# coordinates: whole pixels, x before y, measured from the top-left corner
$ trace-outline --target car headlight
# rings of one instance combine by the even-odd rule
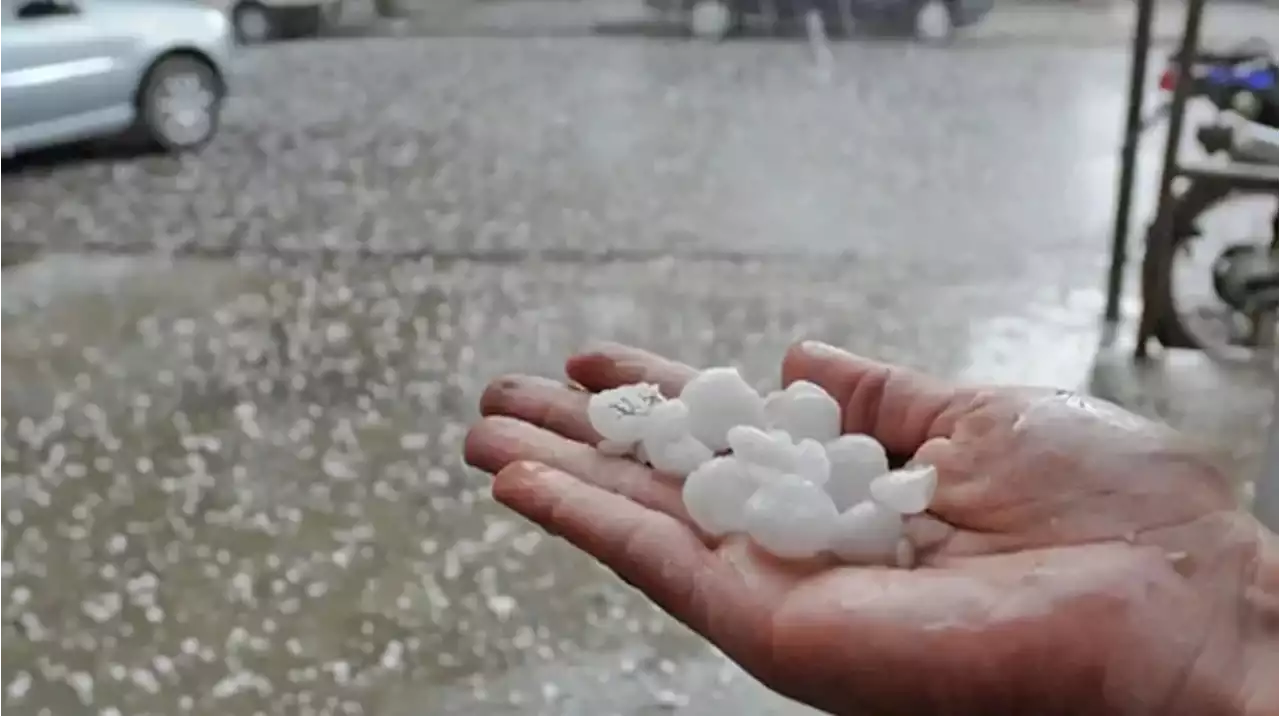
[[[203,12],[205,24],[215,33],[230,35],[230,23],[225,13],[218,9],[214,8],[205,8]]]

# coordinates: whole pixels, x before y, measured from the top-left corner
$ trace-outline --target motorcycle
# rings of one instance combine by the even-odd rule
[[[1276,130],[1279,103],[1277,61],[1263,48],[1243,47],[1225,51],[1201,53],[1189,70],[1192,79],[1190,97],[1208,100],[1218,111],[1217,121],[1198,128],[1195,138],[1207,155],[1224,154],[1231,162],[1273,171],[1280,158],[1280,131]],[[1198,224],[1202,216],[1230,198],[1246,194],[1276,195],[1274,183],[1260,181],[1245,190],[1207,174],[1193,177],[1174,198],[1169,208],[1172,250],[1164,253],[1167,265],[1153,266],[1156,254],[1149,251],[1144,271],[1148,277],[1157,277],[1155,295],[1147,298],[1158,303],[1153,335],[1166,347],[1204,349],[1209,347],[1176,309],[1172,277],[1175,256],[1188,253],[1201,232]],[[1259,345],[1269,324],[1274,325],[1277,302],[1277,238],[1280,233],[1280,210],[1273,214],[1270,240],[1234,243],[1221,250],[1211,267],[1213,292],[1230,309],[1232,325],[1227,341],[1232,345],[1253,347]],[[1160,89],[1171,93],[1182,70],[1172,61],[1160,78]],[[1158,239],[1154,221],[1147,233],[1148,246]],[[1157,111],[1157,118],[1167,110],[1167,104]]]

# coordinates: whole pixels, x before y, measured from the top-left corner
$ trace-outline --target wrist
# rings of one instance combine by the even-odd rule
[[[1156,651],[1181,660],[1180,684],[1159,712],[1193,716],[1280,716],[1280,541],[1247,512],[1226,511],[1204,516],[1194,523],[1157,536],[1176,570],[1185,579],[1185,611],[1180,624],[1165,626],[1161,633],[1179,636]],[[1191,648],[1179,652],[1178,645]]]
[[[1242,631],[1245,648],[1244,716],[1280,716],[1280,538],[1254,521],[1257,537],[1257,556],[1244,589]]]

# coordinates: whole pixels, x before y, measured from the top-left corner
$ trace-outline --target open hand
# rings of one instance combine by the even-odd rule
[[[467,436],[467,462],[496,475],[495,498],[595,557],[778,692],[835,714],[1228,714],[1276,712],[1276,539],[1236,509],[1232,489],[1221,473],[1176,433],[1105,403],[1062,391],[1014,388],[957,389],[900,368],[861,359],[819,343],[794,346],[783,363],[783,384],[802,379],[820,384],[843,404],[844,432],[871,433],[895,455],[934,464],[940,475],[931,513],[909,520],[906,531],[916,550],[916,569],[781,563],[740,537],[708,541],[691,526],[681,502],[680,486],[629,460],[602,456],[592,447],[599,439],[586,420],[587,393],[547,379],[519,375],[495,380],[482,398],[483,419]],[[675,396],[695,369],[637,349],[612,345],[568,360],[568,378],[592,392],[646,380]]]

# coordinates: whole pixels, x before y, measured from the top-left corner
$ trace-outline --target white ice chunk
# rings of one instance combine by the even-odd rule
[[[635,443],[643,437],[647,417],[653,408],[665,400],[656,385],[641,383],[621,387],[595,394],[590,399],[588,405],[588,419],[593,428],[606,440]]]
[[[840,510],[846,510],[861,501],[870,498],[870,481],[890,470],[885,450],[881,444],[869,435],[852,434],[841,436],[826,444],[826,453],[831,465],[831,479],[824,485]]]
[[[867,500],[858,503],[838,516],[832,529],[828,548],[841,559],[848,562],[862,564],[873,563],[886,564],[897,560],[899,543],[903,532],[903,519],[898,513],[873,501]]]
[[[766,425],[773,429],[769,430],[770,433],[777,432],[786,432],[775,428],[783,419],[787,404],[791,398],[784,390],[775,390],[764,396],[763,403],[766,420]]]
[[[793,439],[798,440],[808,438],[824,443],[834,439],[839,436],[841,429],[841,412],[839,404],[830,396],[824,395],[803,394],[791,399],[787,421],[784,428],[790,433]]]
[[[776,483],[782,480],[792,473],[739,460],[740,465],[746,473],[756,484],[761,486]]]
[[[688,408],[680,399],[673,399],[657,405],[649,414],[645,427],[644,437],[640,444],[646,457],[651,464],[656,454],[663,465],[674,467],[672,471],[684,476],[693,468],[685,469],[685,461],[703,453],[690,442],[702,444],[692,437],[689,430]]]
[[[735,457],[717,457],[703,464],[690,474],[683,487],[682,495],[685,506],[694,522],[704,531],[713,536],[745,531],[745,505],[760,485]]]
[[[920,513],[927,509],[937,487],[937,469],[930,465],[923,465],[891,471],[874,479],[870,485],[870,494],[874,500],[900,514],[907,515]]]
[[[796,459],[797,453],[789,438],[772,435],[754,426],[738,425],[729,429],[727,433],[727,441],[735,456],[745,462],[786,472],[793,472],[797,466]]]
[[[637,443],[603,439],[597,445],[597,450],[603,455],[613,457],[625,457],[631,455],[637,446]]]
[[[682,478],[686,477],[700,466],[714,457],[712,451],[691,435],[686,435],[676,440],[656,445],[650,444],[646,445],[648,457],[654,469]]]
[[[791,435],[786,430],[778,429],[770,429],[765,431],[772,439],[786,445],[795,445]]]
[[[675,441],[690,433],[689,426],[689,409],[679,398],[665,401],[654,406],[650,412],[645,424],[643,439],[656,443],[663,443]]]
[[[689,409],[690,433],[713,451],[718,452],[728,448],[727,434],[730,429],[739,425],[763,427],[765,423],[763,401],[756,391],[745,381],[735,368],[712,368],[702,372],[686,385],[680,396]]]
[[[830,396],[822,387],[810,381],[802,380],[797,380],[788,385],[784,392],[794,396],[809,394],[809,395]]]
[[[841,433],[841,410],[837,401],[815,384],[804,381],[797,381],[781,392],[771,393],[765,401],[765,412],[769,427],[785,430],[797,441],[808,438],[824,443],[834,439]]]
[[[791,474],[776,483],[763,486],[747,501],[745,522],[748,534],[763,549],[783,559],[800,559],[814,556],[828,546],[833,525],[838,514],[831,500],[822,488]]]
[[[820,443],[811,439],[803,439],[796,445],[794,455],[795,473],[802,478],[816,485],[823,485],[828,482],[831,476],[831,465],[825,447]]]

